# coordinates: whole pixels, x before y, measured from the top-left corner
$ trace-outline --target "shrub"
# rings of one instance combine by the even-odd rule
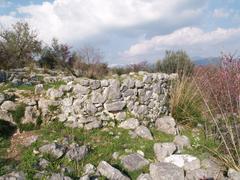
[[[33,60],[35,56],[39,54],[41,50],[41,42],[38,40],[36,32],[32,31],[27,23],[23,23],[19,22],[15,24],[14,24],[11,29],[3,30],[1,30],[0,35],[0,61],[1,59],[0,68],[6,69],[15,68],[17,68],[24,67],[34,62]]]
[[[239,109],[240,99],[239,100],[240,94],[240,59],[230,55],[223,55],[221,59],[221,63],[217,65],[205,67],[199,67],[195,75],[196,80],[198,88],[205,105],[207,113],[206,116],[211,124],[211,126],[206,127],[206,134],[211,137],[213,137],[218,141],[220,141],[220,147],[216,150],[212,150],[216,156],[220,158],[227,166],[235,169],[240,171],[240,154],[239,156],[240,142],[239,130],[240,126],[240,113]]]
[[[70,47],[66,44],[60,44],[58,40],[54,38],[52,41],[52,42],[51,46],[47,46],[43,48],[41,56],[39,61],[39,65],[42,67],[52,69],[64,69],[68,68],[68,64],[67,64],[71,56]]]
[[[171,73],[177,73],[181,76],[180,77],[184,75],[188,75],[192,74],[194,65],[189,57],[186,52],[182,51],[176,51],[178,52],[170,51],[166,51],[165,57],[164,57],[162,61],[160,61],[160,60],[156,62],[155,67],[156,71],[158,71],[170,74]]]
[[[89,46],[88,46],[80,49],[78,53],[74,53],[69,63],[71,64],[73,71],[74,69],[74,74],[78,76],[85,76],[91,78],[96,78],[94,79],[100,78],[108,74],[108,70],[109,71],[107,63],[102,62],[103,56],[100,50]]]

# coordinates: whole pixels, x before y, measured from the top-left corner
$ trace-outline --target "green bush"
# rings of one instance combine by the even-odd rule
[[[166,51],[165,57],[164,57],[162,61],[160,60],[156,62],[155,66],[156,71],[161,72],[168,73],[168,74],[173,73],[177,73],[181,76],[180,77],[184,75],[188,75],[192,74],[194,66],[190,58],[185,51],[175,51],[177,52],[171,51]]]

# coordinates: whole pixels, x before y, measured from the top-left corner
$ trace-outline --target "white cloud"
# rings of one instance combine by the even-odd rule
[[[151,54],[154,52],[162,52],[169,49],[183,49],[187,51],[192,55],[197,55],[201,54],[206,56],[209,55],[209,56],[216,55],[216,53],[220,53],[221,50],[226,50],[230,49],[230,48],[234,48],[229,42],[240,38],[240,28],[236,28],[226,29],[218,28],[215,30],[208,32],[204,32],[202,29],[194,27],[186,27],[175,31],[167,35],[155,36],[150,39],[140,42],[131,46],[128,50],[123,53],[123,56],[128,57],[138,57],[142,55],[146,55]],[[229,47],[226,49],[225,44]],[[233,45],[237,45],[234,42]]]
[[[56,37],[63,41],[68,42],[77,41],[115,29],[122,29],[136,26],[137,25],[145,24],[157,21],[175,22],[181,22],[187,19],[198,16],[201,12],[206,0],[198,0],[192,3],[192,0],[136,0],[56,0],[51,3],[49,2],[44,2],[40,5],[30,5],[18,8],[17,10],[19,14],[27,16],[24,19],[30,23],[35,28],[39,31],[40,37],[46,41],[49,41],[52,37]],[[13,20],[15,18],[10,15],[8,16],[0,16],[0,23]]]

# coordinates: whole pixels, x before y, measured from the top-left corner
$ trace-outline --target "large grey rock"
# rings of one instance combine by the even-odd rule
[[[81,79],[79,82],[80,85],[85,86],[89,86],[89,84],[90,84],[88,79]]]
[[[92,175],[96,173],[96,167],[93,165],[89,163],[85,165],[84,168],[84,173],[82,174],[87,175]]]
[[[174,118],[170,116],[164,116],[164,117],[157,119],[155,123],[155,127],[158,128],[156,129],[167,134],[170,134],[175,135],[176,133],[176,124]]]
[[[137,92],[133,89],[130,89],[126,90],[123,94],[124,97],[133,97],[136,93]]]
[[[44,92],[44,88],[43,84],[39,84],[35,86],[35,94],[40,94]]]
[[[79,161],[83,159],[87,154],[88,153],[88,149],[87,146],[83,145],[84,146],[80,146],[76,144],[75,144],[73,145],[72,145],[66,154],[66,157],[70,159],[71,160],[75,161]]]
[[[165,157],[166,158],[168,156],[172,155],[176,150],[177,149],[175,145],[173,144],[175,143],[155,143],[154,146],[154,152],[156,157],[158,161],[163,161]]]
[[[240,180],[240,172],[237,171],[231,168],[228,170],[228,176],[230,180]]]
[[[78,180],[90,180],[90,179],[89,175],[85,175],[79,178],[81,179]]]
[[[117,113],[115,117],[117,121],[124,121],[126,118],[126,112],[120,112],[118,113]]]
[[[109,179],[110,180],[129,180],[131,179],[121,173],[119,170],[113,167],[105,161],[101,161],[98,166],[97,169],[100,173],[103,176]]]
[[[143,167],[148,165],[149,163],[150,162],[141,155],[137,153],[134,153],[126,156],[124,156],[121,160],[122,165],[123,163],[123,167],[129,171],[133,171],[142,169]]]
[[[110,112],[115,112],[122,111],[125,106],[126,106],[126,102],[124,101],[118,101],[110,103],[105,103],[104,106],[105,109]]]
[[[120,123],[119,126],[120,128],[127,129],[136,129],[139,125],[139,121],[138,120],[133,118],[131,118],[127,119],[127,120]]]
[[[101,82],[98,80],[91,80],[90,82],[90,86],[92,90],[95,90],[100,88],[101,86]]]
[[[195,170],[200,168],[201,167],[200,162],[200,160],[196,157],[189,155],[186,154],[182,155],[178,154],[174,154],[169,156],[164,159],[164,162],[171,163],[179,167],[184,168],[184,170],[189,171]]]
[[[66,147],[56,143],[51,143],[53,144],[49,144],[43,145],[43,146],[39,148],[39,150],[41,153],[45,153],[50,154],[55,157],[58,158],[62,157],[65,153],[66,151]]]
[[[97,92],[93,92],[92,97],[92,102],[95,104],[102,104],[106,101],[106,97],[101,94],[102,93]]]
[[[114,101],[120,99],[121,95],[120,88],[120,82],[118,80],[112,79],[110,81],[109,79],[109,84],[110,84],[108,88],[108,100],[110,101]]]
[[[144,83],[149,84],[152,82],[152,75],[150,74],[146,74],[148,75],[144,75],[143,80]]]
[[[79,84],[75,85],[73,88],[73,92],[78,95],[87,95],[90,91],[91,90],[87,87],[83,86]]]
[[[89,123],[84,126],[84,129],[88,130],[100,128],[102,125],[102,121],[100,120],[96,120],[94,121]]]
[[[98,111],[96,107],[92,102],[88,101],[86,101],[86,103],[84,105],[84,110],[89,114],[93,115]]]
[[[54,173],[54,175],[53,173],[49,179],[50,180],[72,180],[70,177],[66,176],[63,175],[58,173],[59,174]]]
[[[42,169],[43,169],[47,168],[50,163],[48,160],[41,158],[40,157],[38,164],[38,166]]]
[[[0,180],[25,180],[26,178],[23,172],[11,172],[11,173],[4,175],[0,177]]]
[[[138,80],[135,82],[136,87],[139,88],[143,88],[144,87],[144,83],[142,81]]]
[[[151,176],[149,175],[151,174],[140,174],[137,179],[138,180],[152,180]]]
[[[0,94],[0,105],[4,102],[5,98],[5,95],[1,93]]]
[[[27,106],[25,109],[24,116],[22,120],[23,125],[24,124],[28,123],[32,123],[36,124],[37,117],[40,115],[40,112],[38,111],[36,106]]]
[[[153,140],[152,134],[151,133],[149,129],[145,126],[142,125],[140,126],[135,129],[135,133],[139,136],[145,139],[152,140]]]
[[[214,177],[210,176],[209,175],[207,171],[208,170],[202,169],[195,169],[197,170],[187,171],[186,173],[185,180],[197,180],[204,179],[202,180],[207,179],[215,179]]]
[[[47,97],[48,97],[52,100],[54,100],[62,97],[64,93],[61,91],[60,90],[51,88],[52,89],[48,89],[47,92]]]
[[[183,150],[183,148],[186,148],[184,147],[189,148],[190,146],[190,141],[188,137],[183,135],[181,136],[179,135],[175,137],[173,143],[174,141],[174,145],[175,143],[178,149],[179,150]]]
[[[0,119],[3,120],[10,122],[14,124],[16,123],[14,122],[11,114],[6,111],[0,110]]]
[[[225,169],[217,160],[211,157],[209,157],[207,158],[202,160],[201,163],[201,167],[205,169],[208,173],[209,178],[210,177],[213,177],[215,179],[222,177],[223,177],[223,169]]]
[[[133,79],[129,78],[123,80],[123,85],[127,86],[127,88],[134,88],[135,86],[135,81]]]
[[[108,80],[101,80],[101,87],[107,87],[109,84]]]
[[[150,172],[150,176],[151,176],[153,180],[184,180],[184,173],[183,169],[173,164],[161,162],[157,162],[159,163],[154,163],[150,164],[150,169],[149,167]]]
[[[16,104],[14,102],[10,101],[4,101],[1,106],[1,109],[4,111],[12,111],[16,110]]]

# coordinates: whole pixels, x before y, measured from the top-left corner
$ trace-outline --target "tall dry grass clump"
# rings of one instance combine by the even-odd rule
[[[203,108],[202,97],[201,99],[200,93],[195,83],[194,78],[193,76],[187,76],[186,74],[172,82],[172,86],[170,96],[170,101],[171,113],[174,118],[177,119],[178,123],[192,126],[196,126],[199,123],[203,123],[203,115],[202,117]]]

